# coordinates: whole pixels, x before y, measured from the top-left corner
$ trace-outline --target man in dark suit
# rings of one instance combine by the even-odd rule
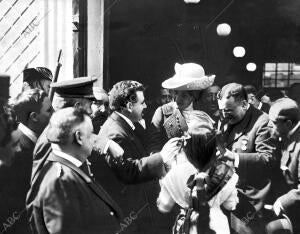
[[[170,230],[175,217],[163,217],[163,215],[158,213],[156,205],[156,200],[158,196],[159,188],[157,181],[140,184],[135,184],[160,178],[164,172],[163,160],[165,161],[177,152],[178,148],[176,139],[168,142],[159,153],[148,156],[138,133],[136,133],[136,127],[134,124],[142,119],[143,111],[146,107],[144,96],[144,86],[138,82],[129,80],[116,83],[111,90],[109,95],[110,99],[110,107],[113,112],[108,118],[100,130],[99,136],[111,139],[118,143],[124,149],[123,161],[117,162],[109,157],[106,157],[108,164],[101,163],[102,158],[97,159],[94,164],[98,168],[94,171],[97,181],[98,179],[120,205],[126,216],[133,213],[136,215],[136,219],[127,226],[124,231],[130,233],[165,233]]]
[[[25,201],[27,192],[30,186],[30,180],[32,165],[32,157],[34,146],[38,137],[48,123],[52,112],[51,103],[47,95],[44,91],[37,89],[32,89],[21,92],[17,97],[10,100],[10,103],[15,113],[19,123],[17,131],[20,136],[19,145],[20,149],[15,154],[10,165],[1,168],[0,173],[1,173],[0,186],[2,191],[1,194],[1,210],[8,215],[2,215],[0,219],[5,218],[5,219],[13,214],[18,217],[10,228],[9,232],[12,233],[29,233],[29,227],[25,213]]]
[[[44,130],[48,123],[53,111],[50,100],[46,92],[36,88],[34,89],[25,90],[16,97],[10,100],[10,104],[15,112],[17,119],[19,123],[18,128],[21,132],[23,136],[21,142],[20,142],[24,149],[29,149],[27,150],[33,151],[34,146],[38,138]]]
[[[119,232],[120,228],[120,218],[122,218],[120,209],[104,189],[89,176],[90,172],[86,159],[91,153],[95,139],[93,132],[93,127],[91,119],[87,113],[81,109],[69,107],[60,110],[54,113],[50,121],[47,133],[47,137],[53,149],[39,175],[32,181],[31,188],[27,197],[27,209],[31,226],[33,233],[54,233],[69,234],[84,233],[88,234],[97,233],[105,233],[109,234]]]
[[[224,86],[220,91],[218,95],[218,104],[224,118],[224,122],[222,127],[225,151],[224,158],[233,162],[240,179],[237,187],[239,192],[240,201],[235,212],[231,216],[231,226],[237,233],[259,233],[263,232],[263,225],[260,221],[261,211],[266,197],[270,188],[270,180],[268,174],[273,165],[274,159],[272,156],[274,149],[268,126],[268,116],[248,103],[247,98],[247,93],[241,84],[231,83]]]
[[[278,179],[273,183],[277,193],[277,196],[273,208],[274,211],[277,216],[286,215],[290,220],[292,225],[293,233],[300,233],[299,217],[300,215],[300,141],[300,111],[298,105],[294,100],[287,98],[281,98],[274,102],[270,109],[269,115],[271,124],[272,126],[273,134],[278,137],[280,141],[278,145],[279,147],[281,144],[281,157],[278,158],[280,162],[280,168],[276,168],[283,177],[283,181]],[[275,221],[272,225],[268,224],[268,228],[275,227],[282,229],[272,229],[273,233],[282,233],[286,229],[284,224],[289,224],[288,219],[282,219],[276,222],[282,225],[275,225]]]

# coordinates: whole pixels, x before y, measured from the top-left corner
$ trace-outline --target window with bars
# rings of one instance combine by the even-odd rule
[[[263,87],[268,88],[288,88],[294,83],[300,83],[300,64],[294,63],[265,63],[263,73]]]

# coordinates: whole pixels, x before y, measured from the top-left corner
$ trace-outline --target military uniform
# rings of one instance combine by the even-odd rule
[[[32,182],[31,188],[28,193],[26,202],[29,219],[33,233],[54,233],[73,234],[80,233],[89,234],[96,233],[105,233],[110,234],[119,232],[122,215],[120,209],[112,199],[105,191],[102,187],[95,182],[85,173],[79,168],[69,161],[56,155],[52,152],[38,175]]]

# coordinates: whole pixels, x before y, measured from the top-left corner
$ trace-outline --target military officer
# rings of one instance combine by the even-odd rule
[[[92,180],[86,160],[91,154],[95,139],[92,122],[87,112],[82,109],[70,107],[59,110],[53,114],[50,121],[46,136],[48,140],[52,145],[52,151],[48,157],[39,175],[32,180],[31,188],[28,194],[27,205],[29,220],[33,233],[43,234],[50,233],[85,233],[89,234],[98,233],[105,233],[109,234],[118,232],[120,228],[121,211],[119,207],[100,185]]]
[[[54,88],[54,98],[52,104],[54,110],[58,110],[67,107],[72,107],[81,108],[85,109],[88,114],[92,114],[92,110],[91,108],[92,102],[95,98],[93,91],[93,83],[98,79],[89,77],[82,77],[71,80],[67,80],[55,83],[50,86]],[[51,146],[46,137],[47,127],[46,128],[38,139],[33,152],[33,158],[32,179],[38,174],[51,150]],[[122,155],[123,151],[115,142],[111,141],[110,140],[108,145],[108,139],[98,139],[97,143],[95,146],[95,151],[100,151],[100,153],[104,153],[105,147],[110,153],[114,153],[115,156],[119,156]]]

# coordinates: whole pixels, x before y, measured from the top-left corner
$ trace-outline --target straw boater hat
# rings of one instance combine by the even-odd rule
[[[215,75],[205,75],[205,72],[202,66],[198,64],[192,63],[188,63],[182,64],[176,63],[175,66],[175,75],[172,77],[166,80],[162,83],[162,87],[167,89],[178,90],[200,90],[205,89],[209,87],[213,84],[215,77]]]

